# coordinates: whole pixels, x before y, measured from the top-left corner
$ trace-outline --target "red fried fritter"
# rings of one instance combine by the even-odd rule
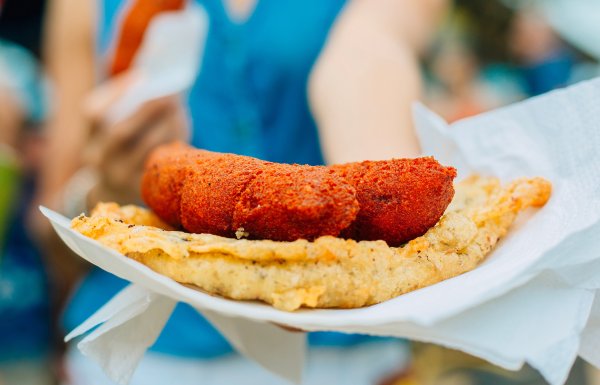
[[[232,226],[234,210],[246,185],[250,182],[266,163],[254,158],[225,154],[216,157],[201,159],[194,164],[193,171],[186,181],[181,191],[181,223],[186,230],[196,233],[209,233],[224,236],[233,236],[238,228]]]
[[[278,164],[269,163],[248,183],[236,205],[233,221],[233,229],[242,228],[250,237],[283,241],[291,241],[301,238],[312,240],[324,235],[336,236],[353,222],[359,210],[355,189],[345,180],[326,167]]]
[[[396,159],[385,161],[370,161],[332,166],[334,170],[347,179],[356,189],[360,210],[355,221],[342,233],[344,237],[363,240],[384,240],[391,246],[398,246],[412,239],[422,235],[439,220],[454,196],[453,181],[456,175],[456,169],[441,165],[431,157],[412,159]]]
[[[154,151],[147,162],[142,184],[143,199],[161,218],[175,226],[181,225],[190,232],[207,233],[231,237],[239,230],[251,238],[290,241],[301,238],[312,240],[323,235],[341,236],[358,240],[384,240],[391,246],[397,246],[424,233],[438,221],[453,197],[453,180],[456,175],[455,169],[442,166],[432,158],[398,159],[387,161],[368,161],[327,167],[278,164],[238,155],[214,153],[195,149],[183,144],[177,143],[163,146]]]
[[[181,225],[180,210],[180,204],[181,190],[183,183],[191,172],[188,166],[192,159],[198,155],[194,149],[182,143],[177,142],[175,143],[159,147],[152,152],[146,161],[144,173],[142,177],[141,190],[142,198],[147,205],[163,220],[173,226],[177,227]]]

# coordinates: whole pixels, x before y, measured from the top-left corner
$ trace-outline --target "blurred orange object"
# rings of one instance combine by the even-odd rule
[[[110,66],[110,75],[113,76],[122,72],[129,68],[142,41],[146,30],[151,21],[154,17],[162,12],[179,10],[183,8],[185,4],[185,0],[133,0],[131,5],[124,15],[117,37]]]

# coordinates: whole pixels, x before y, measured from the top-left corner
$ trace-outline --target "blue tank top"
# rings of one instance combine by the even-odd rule
[[[271,161],[314,165],[323,163],[316,127],[309,110],[306,87],[308,75],[325,41],[328,31],[343,5],[343,0],[259,0],[250,18],[241,24],[230,21],[221,0],[199,1],[206,9],[210,23],[201,70],[189,94],[188,105],[193,127],[192,145],[204,149],[248,155]],[[179,304],[152,350],[175,355],[208,358],[222,355],[233,351],[226,340],[190,306]],[[64,318],[69,330],[79,324],[127,284],[123,280],[95,268],[86,278],[73,298]],[[108,50],[118,16],[126,2],[121,0],[103,0],[102,4],[99,40],[100,55]],[[310,333],[309,342],[314,345],[346,346],[360,343],[373,337],[332,333]]]

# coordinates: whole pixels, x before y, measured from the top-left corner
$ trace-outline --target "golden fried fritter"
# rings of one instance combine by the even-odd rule
[[[473,177],[458,184],[456,197],[439,222],[422,236],[412,240],[402,247],[390,247],[383,241],[355,241],[326,236],[310,241],[279,242],[267,240],[232,239],[208,234],[193,234],[159,229],[147,225],[157,223],[150,211],[130,206],[120,207],[113,204],[100,204],[90,217],[80,216],[71,221],[74,229],[179,282],[195,285],[209,293],[241,300],[261,300],[283,310],[291,311],[301,307],[322,308],[353,308],[378,303],[461,274],[476,267],[506,232],[518,213],[529,206],[541,206],[548,200],[551,190],[550,183],[540,178],[516,180],[503,189],[496,179]]]

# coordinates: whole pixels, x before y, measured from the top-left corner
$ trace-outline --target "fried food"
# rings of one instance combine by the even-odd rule
[[[191,148],[184,144],[178,142],[168,146],[161,146],[154,150],[146,165],[144,173],[142,177],[141,189],[142,197],[148,206],[163,220],[175,227],[181,226],[181,192],[184,182],[189,175],[188,165],[201,156],[210,156],[210,152],[194,153]]]
[[[250,239],[265,239],[291,241],[302,238],[312,240],[325,235],[337,236],[354,221],[359,210],[355,189],[341,177],[325,167],[278,164],[269,164],[251,180],[241,194],[236,206],[233,218],[233,229],[241,229],[248,233]]]
[[[518,213],[529,206],[543,206],[551,194],[551,183],[539,178],[517,180],[503,188],[495,178],[471,177],[457,185],[455,198],[438,223],[423,235],[410,241],[402,247],[390,247],[383,241],[356,241],[327,236],[320,237],[311,242],[303,239],[290,242],[225,238],[209,234],[193,234],[151,227],[161,223],[150,211],[134,206],[119,207],[115,204],[99,204],[90,217],[80,216],[72,220],[72,227],[77,231],[181,283],[194,285],[209,293],[239,300],[261,300],[283,310],[292,311],[301,307],[318,308],[352,308],[375,304],[458,275],[473,269],[481,262],[506,232]]]
[[[186,2],[183,0],[162,0],[160,1],[135,1],[122,10],[122,15],[120,18],[120,27],[114,37],[115,45],[112,51],[112,58],[109,71],[111,76],[117,75],[129,69],[132,65],[141,46],[148,28],[154,17],[162,13],[182,10],[185,6]]]
[[[453,198],[454,190],[452,182],[456,175],[456,169],[442,166],[431,157],[412,159],[394,159],[386,161],[368,161],[332,166],[334,170],[344,177],[355,188],[360,210],[356,218],[350,226],[341,233],[343,237],[358,240],[385,240],[390,246],[397,246],[425,233],[429,228],[436,224]]]
[[[208,233],[232,237],[236,230],[232,224],[236,205],[245,187],[249,183],[260,168],[260,161],[250,158],[242,158],[230,166],[227,157],[215,156],[211,158],[205,158],[197,162],[190,170],[190,176],[184,183],[181,195],[181,225],[188,231],[196,233]]]
[[[229,237],[245,233],[249,239],[267,239],[281,241],[293,241],[299,239],[313,240],[323,235],[340,236],[357,240],[385,240],[389,245],[396,246],[424,233],[437,222],[450,202],[454,193],[452,182],[457,173],[454,168],[442,166],[432,158],[398,159],[387,161],[353,163],[329,167],[280,164],[262,161],[254,158],[230,154],[222,154],[193,149],[182,143],[174,143],[160,147],[152,153],[148,160],[142,182],[142,198],[167,223],[194,233],[207,233]]]

